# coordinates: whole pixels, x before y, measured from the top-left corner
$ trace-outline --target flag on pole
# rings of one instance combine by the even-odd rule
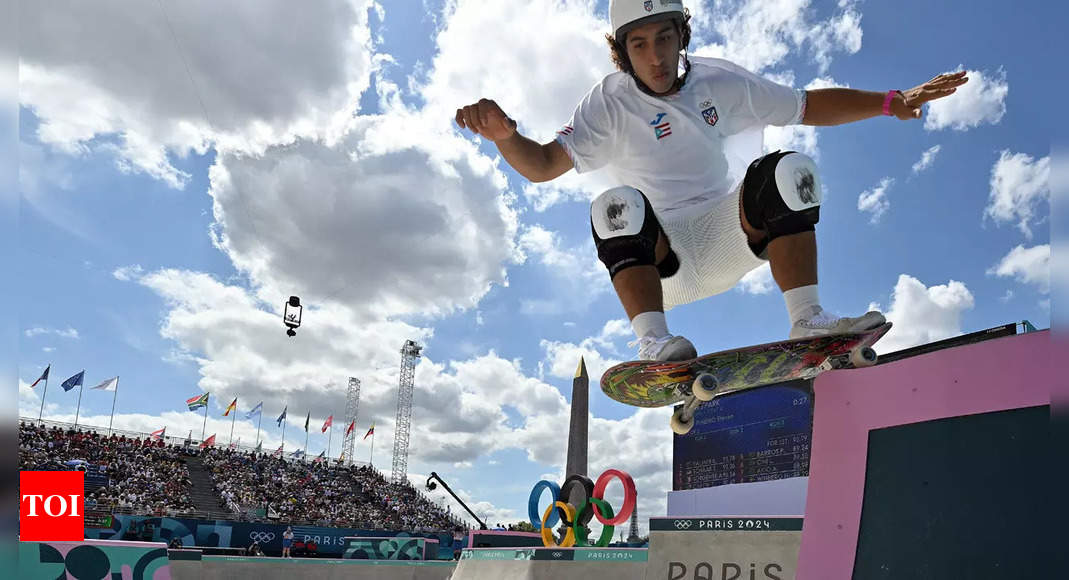
[[[206,407],[208,403],[209,397],[209,393],[205,393],[202,395],[191,398],[186,401],[189,411],[193,411],[199,408]]]
[[[250,411],[246,414],[246,419],[250,419],[257,415],[262,413],[262,407],[263,403],[260,402]]]
[[[326,432],[327,429],[332,426],[332,421],[333,417],[331,414],[325,422],[321,430],[321,432]]]
[[[214,433],[213,435],[204,440],[200,445],[200,448],[205,448],[208,446],[214,446],[215,442],[216,435]]]
[[[272,454],[276,456],[281,456],[283,449],[282,445],[280,445],[280,447]]]
[[[365,435],[363,439],[366,440],[367,437],[373,434],[374,434],[374,424],[372,424],[370,428]]]
[[[226,409],[223,416],[229,416],[230,412],[236,410],[237,404],[237,398],[235,398],[232,402]]]
[[[306,417],[306,421],[304,426],[304,430],[307,432],[309,431],[310,411]]]
[[[49,376],[50,369],[50,365],[48,365],[39,378],[30,385],[30,388],[34,388],[39,383],[43,380],[47,380]]]
[[[321,462],[325,459],[325,455],[326,451],[324,450],[315,458],[314,462],[317,463]]]
[[[355,420],[353,420],[347,428],[345,434],[346,437],[354,430],[355,426]]]
[[[291,457],[299,457],[305,452],[301,449],[298,449],[291,453]]]
[[[82,385],[84,377],[84,370],[72,376],[62,383],[63,389],[68,392],[74,388]]]
[[[118,377],[117,376],[110,379],[104,381],[96,386],[92,387],[91,390],[97,390],[114,391],[117,386]]]
[[[151,438],[154,440],[162,440],[165,436],[166,427],[151,433]]]
[[[281,427],[282,423],[285,419],[287,415],[288,406],[287,406],[282,413],[278,418],[276,421],[278,426]]]
[[[262,441],[263,440],[259,441],[255,449],[255,453],[261,453],[262,451]]]

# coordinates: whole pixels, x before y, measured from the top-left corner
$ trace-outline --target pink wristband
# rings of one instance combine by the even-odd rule
[[[890,105],[893,98],[895,94],[901,92],[897,90],[890,90],[886,95],[883,104],[883,115],[887,116],[891,116]]]

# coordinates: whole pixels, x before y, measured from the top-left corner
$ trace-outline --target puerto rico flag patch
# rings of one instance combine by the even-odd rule
[[[652,127],[653,125],[655,137],[659,140],[671,135],[671,130],[670,123],[664,120],[666,113],[659,113],[657,117],[649,123]]]
[[[702,115],[709,126],[715,126],[718,120],[718,116],[715,107],[710,107],[702,110]]]

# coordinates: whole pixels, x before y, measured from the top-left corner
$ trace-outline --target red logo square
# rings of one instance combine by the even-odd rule
[[[84,537],[84,471],[20,471],[20,541],[82,541]]]

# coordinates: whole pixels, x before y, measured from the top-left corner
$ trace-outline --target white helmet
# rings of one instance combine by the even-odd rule
[[[622,44],[625,34],[635,28],[651,22],[662,20],[669,18],[675,18],[682,22],[684,17],[682,0],[610,0],[609,12],[610,16],[610,21],[616,41]]]

